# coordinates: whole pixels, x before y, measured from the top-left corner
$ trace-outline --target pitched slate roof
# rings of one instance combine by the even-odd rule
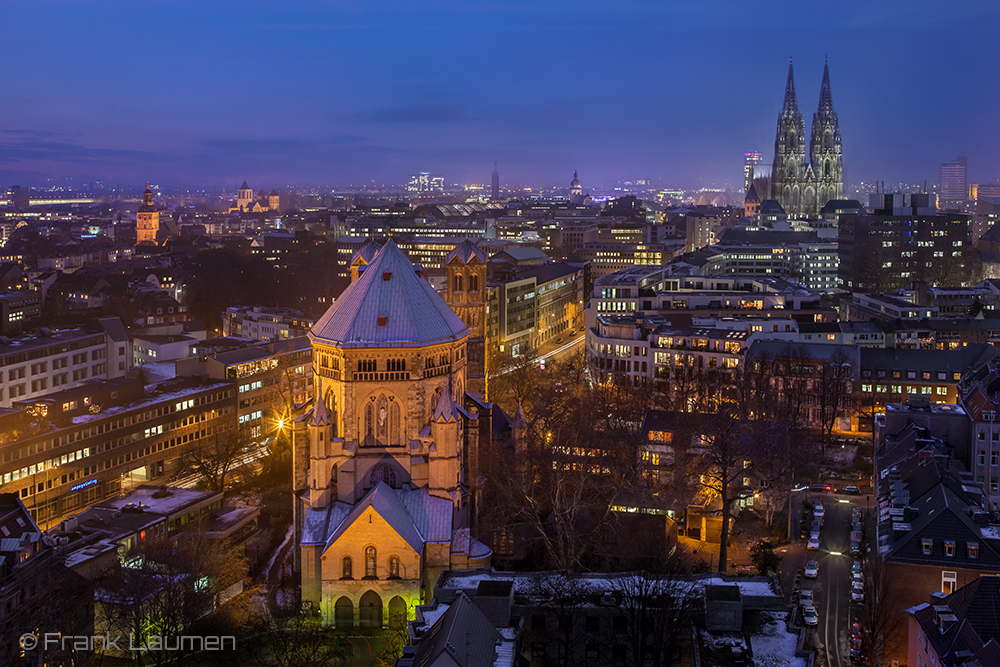
[[[379,482],[356,504],[347,516],[328,538],[326,543],[327,549],[345,533],[348,528],[370,507],[384,519],[418,554],[423,553],[424,540],[406,508],[392,488],[383,482]]]
[[[450,390],[445,390],[439,399],[432,418],[433,422],[451,422],[456,421],[458,416],[456,407],[452,399]]]
[[[450,543],[452,538],[453,505],[451,500],[430,495],[426,488],[394,490],[381,481],[367,493],[360,501],[352,506],[342,502],[331,503],[329,507],[317,510],[307,507],[301,540],[303,544],[323,544],[327,550],[370,506],[418,553],[422,553],[424,543]]]
[[[941,659],[941,664],[947,666],[961,664],[972,654],[991,642],[995,645],[988,653],[982,653],[983,658],[998,654],[996,641],[1000,636],[1000,607],[997,602],[1000,598],[1000,577],[978,577],[942,600],[916,606],[906,611],[912,614],[923,630],[928,642]],[[950,624],[939,625],[938,618],[951,620]],[[980,664],[996,664],[991,661]]]
[[[474,258],[485,264],[487,260],[486,254],[469,239],[465,239],[464,241],[449,252],[445,260],[444,264],[450,263],[453,258],[458,257],[462,263],[467,264]]]
[[[456,341],[468,336],[469,330],[454,312],[427,281],[416,275],[414,266],[390,238],[386,244],[375,256],[363,274],[349,286],[331,308],[318,320],[309,333],[312,342],[330,343],[346,347],[397,346],[403,344],[429,345],[449,341]]]
[[[497,659],[496,647],[502,641],[502,635],[487,617],[464,593],[460,593],[457,598],[420,641],[412,662],[413,667],[429,667],[437,665],[457,665],[461,667],[492,667]],[[441,659],[446,652],[448,657]]]

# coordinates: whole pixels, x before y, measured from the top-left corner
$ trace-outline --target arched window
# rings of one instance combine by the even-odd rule
[[[389,571],[389,578],[399,578],[400,560],[397,556],[390,556],[388,563]]]
[[[342,560],[342,578],[347,579],[353,578],[353,565],[351,557],[345,556]]]
[[[456,275],[454,281],[454,291],[462,291],[463,287],[463,281],[461,275]]]
[[[365,576],[374,578],[377,577],[377,557],[376,548],[373,546],[368,546],[365,551]]]
[[[478,291],[478,275],[472,274],[469,281],[469,291]]]
[[[370,402],[365,408],[365,428],[364,445],[374,445],[374,407]]]
[[[379,396],[377,403],[377,425],[376,436],[380,444],[385,444],[388,440],[388,406],[385,394]]]
[[[401,444],[400,421],[400,406],[395,402],[393,402],[390,408],[390,440],[391,444],[396,445]]]

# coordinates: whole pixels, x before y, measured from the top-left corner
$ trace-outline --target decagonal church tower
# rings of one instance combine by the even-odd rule
[[[778,118],[772,174],[772,195],[790,216],[816,218],[827,201],[843,198],[843,187],[842,145],[838,119],[833,107],[828,65],[825,64],[818,109],[813,118],[809,148],[809,162],[806,161],[806,144],[803,118],[797,106],[793,69],[790,61],[783,105]]]
[[[445,570],[489,566],[492,551],[469,534],[471,503],[466,471],[478,440],[478,417],[463,410],[467,380],[469,329],[390,238],[381,248],[373,243],[358,260],[356,278],[310,332],[314,369],[314,406],[309,422],[309,495],[301,535],[302,599],[319,607],[326,623],[346,627],[381,627],[392,614],[409,614],[414,605],[431,598],[438,575]]]

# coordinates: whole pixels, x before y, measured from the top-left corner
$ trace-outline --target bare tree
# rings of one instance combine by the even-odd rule
[[[829,441],[838,419],[853,403],[852,384],[854,369],[849,356],[843,349],[838,347],[825,362],[821,361],[814,391],[818,403],[824,459]]]
[[[875,550],[869,549],[862,562],[864,599],[860,607],[859,619],[863,628],[862,640],[863,652],[868,665],[878,667],[884,664],[885,657],[901,651],[905,645],[906,627],[906,617],[900,613],[900,602],[894,588],[893,578],[890,568],[879,556]]]
[[[198,438],[189,443],[183,451],[181,457],[181,465],[202,476],[211,490],[224,491],[226,487],[227,476],[239,467],[241,458],[252,440],[249,429],[244,425],[219,431],[205,438]]]
[[[696,458],[692,461],[694,468],[693,472],[708,497],[718,497],[721,504],[721,514],[722,522],[718,571],[726,572],[728,557],[728,545],[731,520],[734,503],[747,496],[751,491],[744,483],[744,478],[752,475],[751,434],[749,426],[738,418],[731,406],[725,406],[719,412],[703,415],[701,441],[702,445],[700,460]]]
[[[690,627],[695,603],[698,598],[694,585],[676,566],[668,566],[658,573],[638,572],[619,575],[613,579],[612,588],[616,606],[611,629],[614,643],[624,643],[625,652],[614,662],[626,667],[669,666],[674,664],[684,631]]]

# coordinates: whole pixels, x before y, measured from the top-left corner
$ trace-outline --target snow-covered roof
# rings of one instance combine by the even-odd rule
[[[349,285],[342,295],[316,323],[308,334],[311,341],[351,347],[392,346],[403,344],[429,345],[451,340],[460,340],[469,334],[468,328],[426,280],[417,275],[413,265],[390,238],[359,278]]]

